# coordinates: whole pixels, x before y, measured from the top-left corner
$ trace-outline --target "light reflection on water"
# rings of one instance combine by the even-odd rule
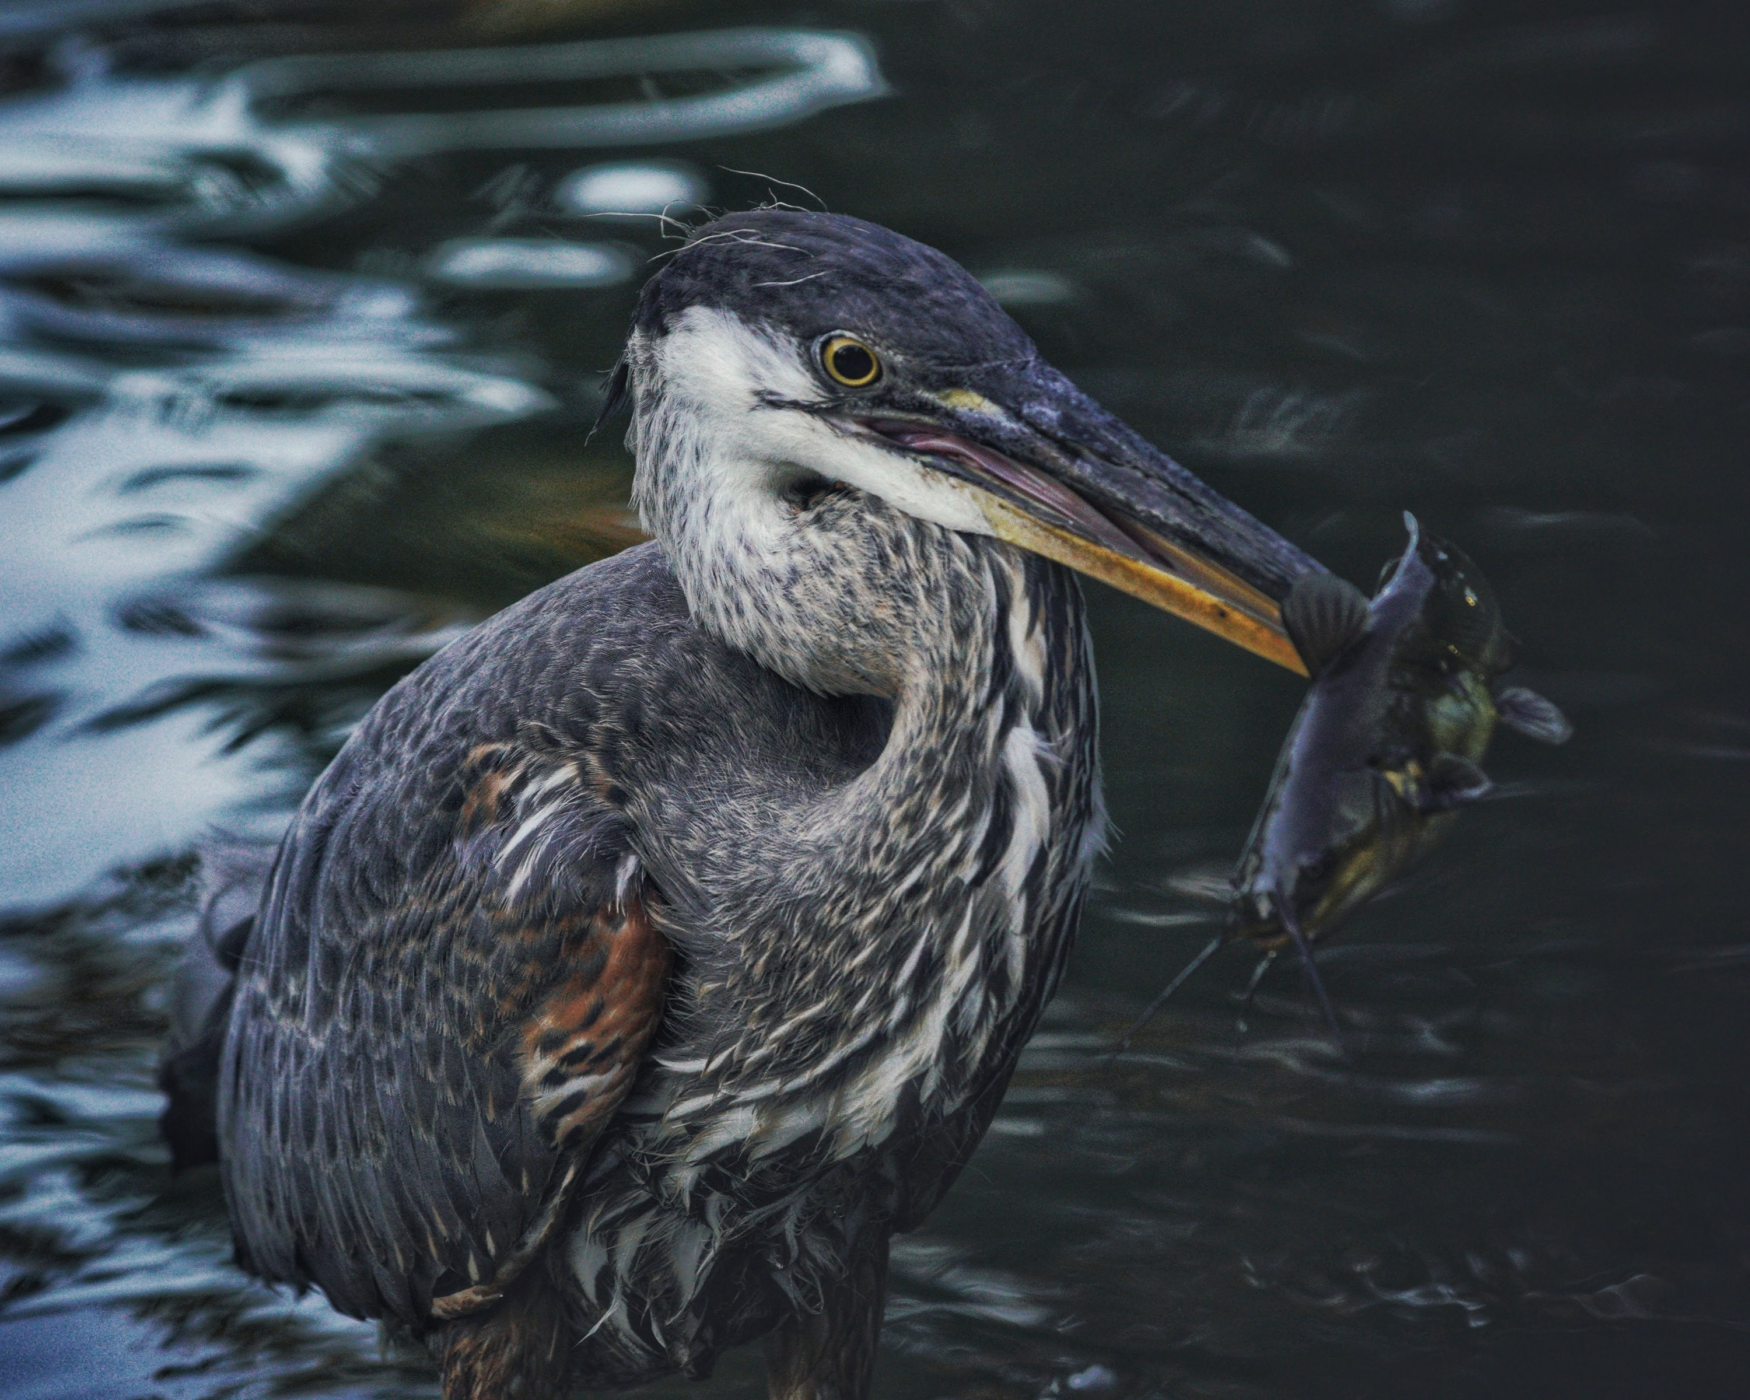
[[[9,600],[3,649],[8,709],[18,715],[0,758],[0,777],[12,794],[0,823],[0,888],[9,904],[53,904],[110,869],[186,847],[224,814],[231,795],[254,792],[271,754],[234,747],[198,709],[169,710],[150,723],[123,728],[102,723],[105,712],[194,674],[244,681],[276,665],[251,619],[274,603],[270,588],[233,581],[224,590],[200,583],[279,517],[382,440],[456,431],[522,417],[547,406],[545,395],[518,380],[457,369],[427,353],[379,342],[326,341],[313,337],[258,341],[241,352],[171,368],[111,371],[101,401],[77,412],[27,448],[29,458],[1,488],[13,543],[0,560],[0,586]],[[150,803],[118,801],[121,792],[153,793]]]
[[[358,173],[455,148],[624,145],[782,124],[883,90],[867,49],[852,36],[754,29],[528,47],[266,59],[218,76],[153,78],[111,73],[100,49],[79,49],[63,84],[0,103],[0,272],[14,333],[99,343],[113,350],[156,345],[220,349],[150,365],[18,353],[8,397],[17,400],[3,501],[13,543],[0,562],[7,603],[4,781],[16,795],[0,824],[0,901],[25,905],[55,903],[104,872],[191,844],[292,755],[260,742],[240,746],[197,707],[160,706],[149,724],[104,723],[117,698],[170,689],[190,666],[238,682],[260,678],[261,655],[231,584],[230,627],[211,627],[197,615],[212,593],[182,595],[332,479],[387,443],[481,430],[554,408],[552,397],[521,378],[471,369],[441,347],[455,335],[424,318],[406,287],[285,266],[245,252],[178,246],[176,235],[264,230],[305,219],[374,190]],[[257,108],[317,91],[438,90],[452,102],[478,85],[587,83],[628,74],[650,86],[643,101],[267,122]],[[634,257],[613,245],[488,238],[438,248],[432,270],[440,280],[477,288],[613,285],[631,279]],[[657,79],[701,69],[754,71],[701,92],[662,95]],[[453,635],[440,628],[406,652],[413,658]],[[116,801],[118,790],[157,794],[150,806]]]
[[[189,240],[290,227],[370,199],[398,165],[454,148],[625,146],[783,124],[881,91],[869,52],[852,36],[747,30],[514,48],[276,58],[201,76],[112,73],[102,47],[70,39],[51,54],[61,80],[0,102],[0,397],[0,910],[6,1056],[0,1097],[0,1395],[392,1393],[430,1390],[425,1367],[381,1351],[375,1328],[250,1284],[234,1269],[212,1172],[168,1178],[151,1073],[164,1023],[163,976],[189,928],[190,851],[216,835],[268,837],[374,695],[481,615],[479,602],[348,580],[239,573],[301,510],[407,456],[450,462],[469,442],[559,409],[533,357],[469,351],[464,329],[429,310],[417,282],[302,266],[258,251]],[[621,285],[636,274],[637,248],[549,236],[451,239],[425,261],[431,282],[471,289]],[[687,167],[622,161],[580,171],[545,211],[560,218],[662,213]],[[304,93],[352,88],[439,98],[448,112],[307,117],[292,110]],[[569,82],[569,106],[467,105],[475,87]],[[628,536],[600,509],[558,540],[573,550]],[[636,103],[592,97],[591,88],[625,73],[644,81]],[[666,97],[656,84],[704,66],[731,75]],[[497,225],[521,212],[501,198]]]
[[[1580,737],[1558,755],[1501,742],[1489,761],[1502,794],[1320,958],[1357,1061],[1335,1062],[1291,968],[1274,971],[1239,1031],[1243,955],[1216,957],[1121,1058],[1108,1045],[1199,944],[1296,699],[1295,687],[1119,598],[1093,598],[1117,844],[1070,976],[980,1155],[928,1229],[898,1246],[881,1393],[996,1397],[1735,1395],[1750,1363],[1750,1216],[1746,1208],[1740,762],[1749,751],[1741,563],[1742,365],[1750,270],[1734,164],[1750,126],[1730,42],[1701,10],[1662,21],[1398,3],[1368,12],[1278,0],[1192,18],[1118,0],[1074,10],[842,4],[807,22],[863,28],[625,37],[597,42],[582,19],[499,49],[466,29],[352,29],[340,6],[285,34],[148,0],[85,0],[0,13],[14,86],[0,104],[0,921],[0,1397],[430,1394],[429,1371],[320,1301],[272,1295],[233,1271],[212,1174],[171,1179],[152,1129],[165,970],[190,926],[190,848],[214,832],[270,834],[370,700],[461,627],[545,579],[629,540],[623,455],[582,439],[663,213],[808,195],[939,242],[968,264],[1077,380],[1345,574],[1367,583],[1408,505],[1478,554],[1526,645],[1529,683],[1571,709]],[[755,1394],[758,1360],[735,1356],[712,1385]],[[110,54],[201,50],[203,65],[112,61]],[[720,5],[671,22],[735,23]]]
[[[362,53],[264,59],[216,78],[112,75],[100,50],[62,49],[66,81],[48,90],[12,98],[0,111],[0,198],[9,202],[4,229],[17,241],[84,250],[131,236],[260,233],[370,197],[393,164],[454,150],[618,147],[706,138],[786,124],[841,104],[877,98],[885,91],[871,52],[855,35],[753,28],[720,32],[447,52]],[[558,106],[454,108],[471,87],[599,82],[636,78],[637,98]],[[399,113],[364,112],[325,122],[290,115],[310,94],[424,92],[437,89],[449,110]],[[664,93],[663,78],[752,72],[695,92]],[[278,118],[262,116],[264,105],[282,109]]]

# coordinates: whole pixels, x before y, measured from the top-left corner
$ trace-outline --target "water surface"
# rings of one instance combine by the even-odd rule
[[[668,211],[814,198],[940,245],[977,272],[1077,382],[1334,568],[1367,585],[1411,509],[1480,560],[1524,645],[1527,681],[1566,707],[1579,733],[1562,751],[1502,738],[1488,764],[1501,786],[1428,866],[1367,909],[1320,961],[1358,1055],[1334,1061],[1293,971],[1274,973],[1241,1032],[1233,994],[1250,970],[1240,953],[1216,959],[1118,1060],[1110,1042],[1213,929],[1206,891],[1237,854],[1300,685],[1136,603],[1092,587],[1115,842],[1065,987],[979,1157],[927,1229],[899,1244],[878,1390],[886,1397],[1738,1396],[1750,1374],[1749,932],[1740,908],[1750,730],[1743,434],[1750,425],[1750,25],[1723,6],[1249,0],[1228,5],[944,3],[204,6],[84,0],[7,6],[0,27],[0,1398],[433,1395],[430,1373],[322,1303],[264,1290],[232,1269],[214,1176],[171,1177],[153,1127],[164,973],[190,927],[191,851],[215,831],[271,835],[370,700],[435,648],[528,589],[634,539],[623,505],[630,466],[612,435],[582,438]],[[713,1385],[758,1394],[758,1359],[732,1357]]]

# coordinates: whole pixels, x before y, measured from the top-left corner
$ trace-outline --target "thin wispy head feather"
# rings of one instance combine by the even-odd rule
[[[826,271],[822,270],[798,278],[785,281],[775,281],[752,284],[756,287],[776,287],[793,286],[827,275]]]
[[[738,174],[769,181],[775,184],[797,189],[816,202],[821,212],[830,212],[829,207],[814,191],[796,182],[788,181],[760,172],[737,169],[725,166],[717,167],[728,173]],[[797,206],[779,206],[795,208]]]
[[[807,249],[770,242],[760,238],[752,229],[729,229],[691,237],[682,246],[653,255],[649,261],[653,262],[692,247],[715,241],[726,240],[747,246],[757,246],[782,251],[791,251],[808,256],[813,256]]]
[[[661,235],[666,238],[671,236],[669,232],[670,227],[682,231],[676,236],[683,237],[704,224],[695,225],[673,216],[668,211],[678,203],[707,213],[703,208],[688,201],[671,201],[660,211],[619,211],[607,210],[593,211],[583,217],[590,219],[628,219],[647,218],[657,221]]]

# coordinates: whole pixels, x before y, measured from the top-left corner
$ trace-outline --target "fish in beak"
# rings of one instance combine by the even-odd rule
[[[1229,930],[1265,948],[1322,939],[1387,882],[1414,867],[1452,827],[1459,811],[1487,793],[1492,785],[1479,767],[1499,723],[1544,743],[1566,743],[1572,728],[1551,702],[1501,679],[1513,662],[1513,647],[1492,589],[1475,564],[1454,545],[1422,533],[1413,517],[1406,515],[1409,543],[1375,598],[1368,600],[1354,586],[1328,575],[1305,581],[1291,593],[1284,609],[1287,625],[1316,676],[1281,752],[1276,774],[1235,873]]]
[[[1343,1041],[1320,978],[1310,949],[1385,885],[1423,859],[1453,827],[1461,810],[1489,792],[1491,782],[1479,767],[1499,723],[1546,744],[1564,743],[1572,729],[1555,705],[1528,690],[1503,683],[1514,649],[1493,591],[1475,564],[1455,546],[1424,534],[1407,514],[1408,545],[1373,599],[1332,574],[1304,575],[1289,593],[1281,615],[1315,678],[1281,752],[1268,793],[1233,875],[1227,925],[1156,999],[1134,1031],[1224,942],[1243,939],[1266,951],[1266,963],[1286,946],[1297,950],[1337,1044]]]

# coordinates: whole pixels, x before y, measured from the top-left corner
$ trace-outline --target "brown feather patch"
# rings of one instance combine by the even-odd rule
[[[538,1258],[563,1215],[567,1197],[585,1160],[584,1151],[618,1106],[636,1076],[643,1055],[661,1019],[672,954],[641,898],[601,909],[564,943],[561,976],[522,1026],[520,1063],[523,1092],[551,1145],[571,1156],[544,1206],[512,1250],[497,1260],[491,1278],[474,1280],[471,1287],[433,1299],[432,1316],[442,1319],[463,1319],[497,1303]]]
[[[598,1131],[630,1086],[661,1017],[671,957],[669,945],[656,928],[643,899],[633,897],[622,907],[603,908],[595,915],[581,939],[567,949],[565,960],[570,970],[547,994],[523,1025],[521,1065],[524,1090],[551,1142],[560,1147],[579,1147]]]

